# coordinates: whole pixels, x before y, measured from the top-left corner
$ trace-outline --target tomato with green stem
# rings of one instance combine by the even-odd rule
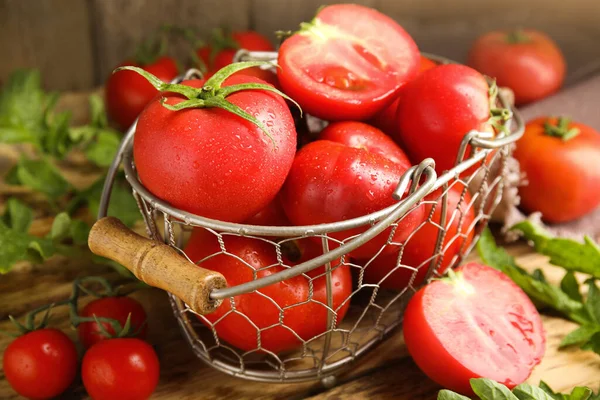
[[[492,133],[496,129],[503,129],[501,124],[511,116],[510,110],[497,107],[497,85],[489,86],[485,77],[473,69],[466,66],[455,64],[446,64],[426,71],[403,87],[400,92],[397,113],[397,123],[396,140],[404,146],[414,163],[418,163],[429,156],[435,160],[438,174],[450,169],[455,165],[461,143],[465,135],[473,130]]]
[[[600,204],[600,133],[589,126],[572,121],[565,117],[555,118],[541,117],[528,122],[523,136],[517,143],[514,156],[520,163],[521,170],[526,176],[527,184],[519,187],[522,208],[529,212],[541,212],[543,219],[548,222],[557,223],[565,222],[580,218],[597,208]]]
[[[117,338],[98,342],[85,353],[82,363],[81,374],[84,386],[89,395],[95,400],[111,400],[115,399],[144,400],[149,398],[158,384],[160,368],[158,358],[152,346],[142,340],[134,338]]]
[[[32,399],[48,399],[56,397],[65,391],[72,383],[76,375],[78,363],[78,355],[74,343],[62,332],[56,329],[44,328],[25,333],[9,344],[3,355],[3,371],[6,379],[13,389],[22,396]]]
[[[162,91],[148,106],[140,116],[133,144],[133,153],[140,180],[150,192],[178,208],[205,217],[233,222],[241,222],[258,212],[273,200],[283,183],[292,164],[296,148],[296,133],[293,119],[285,99],[290,97],[255,77],[230,75],[247,68],[265,64],[261,62],[246,62],[233,64],[221,70],[207,80],[190,80],[176,85],[164,83],[144,71],[135,69]]]
[[[410,282],[414,287],[422,284],[429,269],[430,261],[434,259],[436,247],[442,219],[442,211],[443,191],[439,189],[426,197],[424,212],[428,220],[413,233],[403,246],[395,246],[396,251],[385,254],[381,254],[372,260],[356,260],[360,264],[366,266],[363,274],[365,283],[377,283],[384,288],[396,290],[404,290]],[[472,243],[474,234],[473,225],[475,218],[471,197],[466,187],[457,181],[447,192],[445,232],[440,255],[443,260],[437,261],[435,273],[440,275],[445,273],[452,263],[456,261],[455,257]],[[401,265],[397,263],[401,252]]]
[[[234,297],[234,304],[227,298],[216,311],[200,318],[203,323],[215,330],[220,339],[244,351],[260,350],[277,353],[294,349],[330,328],[327,323],[327,290],[325,270],[323,266],[296,277],[267,286],[254,292]],[[204,229],[197,228],[193,232],[184,250],[189,258],[204,268],[220,272],[225,278],[230,287],[268,276],[323,254],[321,246],[308,239],[289,241],[284,241],[281,247],[281,259],[277,254],[275,246],[259,239],[227,235],[222,238],[228,254],[222,253],[217,237]],[[332,309],[336,312],[334,320],[339,324],[347,312],[352,291],[352,282],[349,267],[336,260],[331,263],[331,283],[333,299]],[[286,267],[280,265],[280,259]]]
[[[368,120],[390,103],[402,85],[417,74],[419,67],[419,54],[416,44],[404,29],[389,17],[371,8],[354,4],[337,4],[322,7],[311,22],[300,24],[302,29],[285,40],[279,50],[278,63],[278,78],[284,91],[298,102],[307,113],[326,120]]]
[[[559,90],[564,80],[566,71],[566,65],[564,57],[560,49],[552,39],[543,32],[529,29],[525,30],[495,31],[487,33],[476,40],[469,53],[468,64],[482,73],[496,79],[498,85],[508,87],[513,90],[516,105],[520,105],[541,99]]]
[[[545,351],[545,333],[540,316],[530,299],[509,277],[491,267],[475,263],[469,263],[457,269],[446,278],[434,281],[421,289],[411,298],[404,315],[403,326],[405,343],[410,354],[421,370],[433,380],[446,388],[465,394],[472,394],[469,379],[483,377],[495,380],[511,388],[525,381],[542,358]]]
[[[363,216],[383,209],[396,203],[392,195],[398,184],[401,177],[411,166],[406,155],[391,139],[380,130],[360,122],[337,122],[329,125],[320,135],[320,139],[305,146],[298,152],[286,181],[280,193],[283,207],[290,221],[296,225],[309,225],[335,222]],[[422,207],[417,207],[402,219],[393,236],[393,241],[402,242],[415,227],[423,221],[424,215]],[[351,252],[352,257],[367,258],[378,252],[387,242],[391,233],[390,227],[371,240]],[[370,226],[363,226],[357,228],[331,233],[331,237],[339,241],[347,240],[366,231]],[[390,246],[385,246],[383,252],[394,251]],[[331,246],[338,245],[331,240]]]

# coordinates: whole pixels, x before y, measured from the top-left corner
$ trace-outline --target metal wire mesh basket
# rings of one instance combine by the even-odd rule
[[[172,307],[185,337],[198,357],[215,368],[231,375],[264,382],[298,382],[317,378],[330,385],[342,369],[372,349],[401,324],[403,311],[410,296],[421,285],[450,267],[456,266],[469,253],[499,202],[506,184],[506,161],[511,156],[512,144],[523,134],[523,122],[513,109],[513,116],[506,124],[507,130],[490,139],[489,133],[472,131],[465,134],[454,168],[437,177],[431,158],[411,167],[402,177],[395,192],[396,204],[380,211],[349,220],[312,226],[255,226],[211,220],[176,209],[149,192],[138,179],[132,154],[135,125],[130,128],[110,169],[101,201],[99,219],[106,216],[112,186],[121,162],[143,217],[152,245],[137,237],[119,238],[121,256],[111,257],[122,262],[134,256],[126,254],[133,246],[144,247],[135,258],[137,276],[148,283],[176,293],[170,295]],[[250,277],[247,282],[227,287],[221,281],[203,286],[203,291],[194,291],[187,275],[174,267],[175,252],[184,270],[194,263],[202,267],[228,256],[247,269]],[[205,240],[214,241],[214,252],[199,259],[189,259],[182,250],[193,227],[204,228]],[[405,262],[405,252],[423,229],[434,230],[437,238],[434,248],[416,264]],[[292,262],[285,256],[287,244],[318,240],[323,251],[315,257],[299,263]],[[273,252],[267,264],[258,266],[235,249],[241,241],[260,242],[260,246],[270,248]],[[426,219],[401,242],[394,242],[394,232],[400,222],[420,207],[427,207]],[[304,291],[302,300],[292,304],[282,304],[270,294],[269,286],[292,282]],[[356,260],[349,253],[382,233],[388,238],[376,255],[368,260]],[[253,296],[262,316],[258,319],[252,316],[253,311],[239,307],[241,296]],[[342,270],[347,276],[353,275],[351,289],[340,298],[336,291]],[[276,59],[276,53],[251,53],[241,50],[237,55],[238,60]],[[231,322],[245,327],[252,337],[236,338],[236,334],[221,328]],[[366,226],[364,232],[342,240],[332,238],[332,233]],[[379,274],[372,273],[378,258],[388,255],[389,273]],[[158,242],[166,243],[171,252],[148,257],[151,249],[167,247]],[[280,349],[267,344],[276,340],[294,344]],[[93,228],[91,237],[103,239],[107,232]],[[513,108],[501,94],[497,99],[504,108]],[[450,63],[446,59],[431,55],[426,56],[440,63]],[[318,327],[306,328],[319,318],[326,321]],[[150,270],[142,265],[149,257],[154,264]],[[175,81],[179,82],[191,75],[192,71]]]

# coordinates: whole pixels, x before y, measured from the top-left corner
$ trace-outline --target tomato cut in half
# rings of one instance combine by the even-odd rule
[[[298,102],[305,112],[326,120],[364,120],[370,118],[389,104],[401,86],[415,76],[419,69],[420,55],[416,44],[406,31],[392,19],[371,8],[352,4],[339,4],[322,8],[312,22],[302,24],[301,30],[285,40],[279,51],[278,64],[278,78],[284,91]]]
[[[457,269],[450,277],[434,281],[417,292],[409,303],[404,316],[404,337],[409,352],[420,369],[438,384],[460,393],[472,394],[468,379],[484,377],[495,380],[511,388],[527,380],[535,365],[539,364],[545,352],[545,336],[541,319],[535,307],[528,297],[509,277],[490,267],[476,263],[469,263]]]

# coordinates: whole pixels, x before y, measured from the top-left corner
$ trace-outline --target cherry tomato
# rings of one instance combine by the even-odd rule
[[[312,299],[310,295],[309,279],[302,275],[259,289],[257,293],[244,294],[234,298],[236,312],[231,313],[232,307],[230,299],[226,299],[216,311],[200,318],[206,325],[215,324],[214,328],[221,339],[230,344],[245,351],[258,349],[258,329],[265,329],[260,332],[261,349],[276,353],[293,349],[302,345],[296,334],[303,340],[309,340],[327,330],[327,301],[325,269],[322,267],[306,273],[312,280]],[[258,278],[265,277],[285,269],[278,263],[275,246],[258,239],[224,235],[223,239],[229,255],[222,253],[203,261],[200,266],[223,273],[229,286],[237,285],[253,280],[253,273]],[[336,312],[335,320],[339,324],[345,315],[349,305],[348,298],[352,292],[351,274],[348,266],[340,265],[339,260],[332,262],[333,308]],[[195,229],[184,251],[191,260],[197,262],[211,255],[221,252],[216,236],[203,229]],[[323,254],[321,247],[309,240],[298,240],[293,242],[288,242],[283,252],[284,265],[291,266]],[[287,328],[279,325],[281,313],[280,307],[288,307],[295,304],[299,305],[283,310],[283,322]]]
[[[84,307],[80,314],[81,317],[100,317],[113,319],[119,322],[123,328],[130,314],[131,333],[138,332],[137,336],[143,339],[146,337],[147,326],[146,322],[147,316],[141,304],[132,298],[131,297],[106,297],[93,300]],[[104,335],[96,322],[83,322],[78,327],[78,333],[79,339],[85,348],[89,348],[99,341],[107,339]],[[110,334],[114,336],[115,332],[111,324],[102,321],[101,326]]]
[[[78,356],[74,343],[60,330],[46,328],[27,333],[11,342],[4,352],[3,359],[3,371],[6,379],[14,390],[22,396],[32,399],[48,399],[56,397],[65,391],[73,381],[77,373]]]
[[[412,38],[392,19],[371,8],[353,4],[339,4],[323,7],[312,22],[304,25],[301,30],[284,41],[279,51],[278,64],[278,77],[283,90],[298,102],[305,112],[325,120],[367,120],[389,104],[401,86],[417,74],[419,66],[419,52]]]
[[[396,138],[404,147],[415,164],[431,156],[436,162],[436,171],[440,173],[454,166],[462,139],[470,130],[490,131],[490,111],[489,88],[485,77],[469,67],[453,64],[439,66],[424,72],[418,77],[404,86],[400,93],[397,114],[398,129]]]
[[[111,75],[106,82],[105,91],[105,97],[107,112],[110,118],[123,130],[128,129],[145,107],[158,93],[156,89],[141,76],[133,71],[121,70]],[[151,64],[145,65],[139,65],[132,61],[126,61],[119,66],[138,66],[151,73],[166,82],[173,80],[178,74],[178,68],[174,60],[169,57],[161,57]]]
[[[541,361],[545,350],[545,336],[541,319],[535,307],[524,292],[506,275],[490,267],[475,263],[470,263],[456,269],[455,276],[432,282],[417,292],[410,301],[404,315],[404,336],[407,348],[419,368],[433,380],[444,387],[460,393],[471,394],[469,379],[484,377],[497,381],[511,388],[526,380],[535,365]]]
[[[486,34],[477,39],[470,50],[468,64],[482,73],[491,77],[495,77],[499,86],[506,86],[513,90],[516,104],[520,105],[544,98],[558,90],[564,81],[566,70],[566,63],[560,50],[553,40],[544,33],[533,30],[520,30],[518,31],[494,31]]]
[[[396,118],[399,99],[397,97],[389,106],[385,107],[382,111],[375,115],[371,122],[371,124],[380,129],[387,134],[394,136],[397,129],[397,123]],[[433,61],[421,55],[420,60],[420,67],[419,74],[438,65]]]
[[[519,162],[528,182],[527,185],[519,187],[522,207],[529,212],[540,211],[544,220],[556,223],[577,219],[592,211],[600,205],[600,133],[586,125],[563,119],[540,117],[528,123],[523,137],[518,141],[514,156]],[[576,136],[569,138],[565,136],[577,132]]]
[[[366,124],[355,122],[345,122],[337,124],[331,124],[321,134],[321,138],[334,140],[318,140],[307,145],[298,152],[288,177],[280,193],[283,207],[290,221],[296,225],[309,225],[341,221],[373,213],[396,203],[392,195],[402,175],[410,166],[406,156],[384,133]],[[418,207],[410,212],[400,223],[394,234],[394,241],[401,242],[408,236],[411,231],[423,221],[424,215],[422,207]],[[352,256],[359,258],[368,258],[380,250],[389,237],[391,230],[387,229],[373,239],[351,252]],[[368,230],[366,226],[329,234],[335,239],[344,240]],[[390,245],[383,251],[393,251]]]
[[[155,389],[159,379],[159,360],[152,346],[142,340],[134,338],[117,338],[108,340],[103,340],[95,344],[85,353],[82,364],[81,373],[84,386],[90,397],[96,400],[112,400],[116,399],[139,400],[148,399]]]
[[[133,149],[138,174],[143,183],[152,193],[176,207],[205,217],[234,222],[241,222],[258,212],[273,200],[283,183],[292,164],[296,148],[296,133],[292,116],[286,102],[277,94],[259,90],[244,90],[232,94],[226,99],[254,116],[269,130],[274,142],[257,126],[228,111],[216,108],[197,108],[172,111],[161,105],[159,96],[152,101],[141,115],[137,127]],[[256,78],[245,76],[233,76],[224,82],[224,86],[245,83],[265,83]],[[179,94],[165,93],[166,101],[172,105],[183,101]],[[204,81],[195,80],[184,82],[188,86],[201,87]]]
[[[268,38],[254,31],[242,31],[238,32],[232,32],[231,34],[213,41],[207,45],[198,49],[197,54],[209,69],[204,77],[208,78],[220,69],[232,63],[235,55],[239,49],[243,49],[251,51],[274,51],[274,47]],[[256,67],[240,71],[235,74],[254,76],[274,85],[278,85],[277,77],[275,73],[271,71]]]
[[[358,263],[367,266],[364,271],[364,280],[368,283],[378,283],[381,287],[396,290],[403,290],[410,283],[415,287],[422,284],[427,273],[430,261],[434,258],[442,212],[442,190],[440,189],[426,197],[425,215],[431,219],[419,228],[403,246],[401,264],[394,272],[389,274],[397,265],[400,250],[400,246],[395,246],[397,251],[391,253],[379,255],[371,261],[358,261]],[[446,218],[446,231],[442,247],[443,258],[436,271],[439,275],[444,274],[454,261],[454,257],[470,245],[474,237],[473,224],[475,216],[471,202],[471,197],[464,185],[457,183],[448,190]],[[411,283],[415,268],[418,270],[414,279]],[[432,213],[433,204],[437,204],[435,208]]]

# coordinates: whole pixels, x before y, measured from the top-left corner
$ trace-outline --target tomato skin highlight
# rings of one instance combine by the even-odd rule
[[[400,91],[397,118],[398,127],[396,140],[405,148],[414,163],[419,163],[428,156],[435,160],[438,174],[452,168],[455,164],[459,148],[464,136],[471,130],[489,131],[490,105],[488,94],[489,87],[483,75],[471,68],[455,64],[446,64],[426,71],[414,80],[406,84]]]
[[[418,74],[419,54],[417,46],[407,32],[392,19],[373,9],[355,4],[338,4],[323,7],[309,26],[284,41],[279,50],[278,63],[278,79],[284,91],[298,102],[306,113],[330,121],[353,120],[367,120],[389,105],[401,86]]]
[[[97,299],[92,301],[85,306],[79,314],[83,317],[100,317],[113,319],[119,322],[123,328],[130,314],[130,321],[131,327],[130,332],[139,332],[137,336],[142,339],[146,338],[147,326],[146,322],[147,318],[145,311],[140,303],[129,297],[122,296],[116,297],[110,296]],[[100,341],[108,339],[102,333],[96,322],[83,322],[77,327],[79,339],[85,348],[88,348]],[[102,327],[111,335],[115,334],[112,325],[106,322],[101,322]]]
[[[118,338],[98,342],[85,353],[82,364],[81,373],[84,386],[89,395],[95,400],[112,400],[117,399],[144,400],[149,398],[158,384],[159,376],[159,360],[152,346],[141,340],[133,338]]]
[[[106,107],[109,117],[118,125],[121,130],[125,130],[129,128],[148,103],[157,95],[158,91],[144,78],[135,72],[126,70],[122,70],[110,75],[106,83],[105,88]],[[118,66],[135,66],[140,67],[166,82],[173,80],[178,74],[178,68],[174,60],[169,57],[161,57],[152,64],[144,65],[139,65],[130,60],[124,62]]]
[[[71,384],[76,376],[78,361],[77,351],[73,342],[62,332],[55,329],[46,328],[33,331],[17,338],[9,344],[3,355],[3,369],[6,380],[17,393],[30,399],[48,399],[56,397],[65,391]]]
[[[280,193],[283,207],[290,221],[296,225],[308,225],[341,221],[373,213],[396,203],[392,196],[403,173],[410,167],[410,163],[395,163],[386,157],[371,150],[370,145],[364,143],[358,148],[329,140],[318,140],[303,147],[297,154],[287,179]],[[422,207],[416,207],[400,223],[394,234],[394,241],[402,242],[415,227],[423,221],[424,216]],[[371,240],[351,252],[352,257],[363,258],[372,257],[387,241],[392,228],[388,228]],[[344,240],[368,230],[367,226],[329,234],[335,239]],[[392,246],[385,246],[384,253],[393,251]],[[377,131],[387,142],[388,138],[382,132]],[[381,143],[376,143],[374,147],[381,149]],[[334,242],[330,241],[330,247],[335,246]]]
[[[436,271],[440,275],[445,273],[453,259],[463,248],[467,248],[472,242],[474,234],[472,227],[475,217],[473,207],[470,207],[471,197],[468,191],[463,193],[464,185],[456,184],[449,189],[447,197],[446,233],[443,244],[443,258]],[[433,257],[436,246],[439,229],[435,224],[440,225],[442,201],[440,197],[431,217],[431,221],[418,229],[406,243],[403,248],[401,264],[418,269],[412,285],[417,286],[423,284],[429,265],[429,260]],[[412,269],[401,267],[389,276],[385,276],[396,266],[401,246],[396,246],[396,251],[386,254],[379,254],[364,270],[364,280],[368,283],[379,283],[380,287],[395,290],[402,290],[408,286],[414,273]],[[442,193],[441,188],[425,198],[429,201],[435,201]],[[426,217],[430,216],[433,205],[428,203],[423,206]],[[356,261],[361,265],[365,265],[369,260]],[[454,238],[460,233],[461,238]]]
[[[545,336],[541,319],[535,307],[524,292],[508,277],[495,269],[478,263],[470,263],[456,269],[457,280],[454,284],[446,280],[434,281],[417,292],[410,301],[404,315],[404,337],[409,352],[420,369],[433,380],[444,387],[466,395],[473,395],[468,379],[484,377],[495,380],[511,388],[527,379],[535,366],[541,361],[545,351]]]
[[[540,117],[527,123],[524,135],[518,142],[514,154],[527,178],[528,185],[519,187],[522,208],[528,212],[540,211],[545,221],[555,223],[567,222],[584,216],[600,205],[600,133],[587,125],[571,122],[568,128],[579,128],[580,134],[564,142],[560,137],[553,137],[545,134],[543,125],[547,122],[556,126],[557,118]]]
[[[307,300],[309,296],[309,283],[307,278],[302,275],[259,289],[259,292],[270,297],[279,307],[275,306],[272,301],[257,293],[243,294],[234,298],[236,309],[247,317],[234,313],[229,314],[219,321],[226,314],[232,309],[230,299],[225,299],[220,307],[214,312],[199,319],[205,324],[218,322],[214,327],[220,339],[242,350],[249,351],[258,348],[257,330],[248,320],[261,329],[277,325],[280,317],[280,308],[300,303]],[[271,275],[284,269],[278,263],[274,245],[251,238],[225,235],[223,239],[228,252],[244,260],[221,254],[205,260],[199,266],[222,273],[231,287],[253,280],[253,274],[256,270],[257,279]],[[313,297],[314,301],[286,309],[283,313],[284,322],[287,327],[293,329],[303,340],[307,340],[327,330],[327,309],[317,302],[327,304],[325,269],[321,267],[306,273],[313,279]],[[345,302],[352,292],[352,281],[349,267],[344,265],[335,266],[339,264],[339,260],[332,262],[333,309],[337,311],[336,321],[339,325],[349,308],[349,301]],[[285,327],[275,326],[261,332],[261,349],[276,353],[291,350],[300,346],[302,342]],[[216,236],[203,229],[195,229],[184,251],[192,261],[196,262],[221,251]],[[322,249],[309,239],[296,241],[299,258],[293,261],[289,260],[284,252],[283,261],[289,266],[306,261],[322,254]],[[270,265],[274,267],[258,270]]]
[[[519,42],[510,42],[511,32],[507,31],[493,31],[482,36],[475,41],[469,53],[468,64],[482,73],[491,77],[495,77],[499,86],[506,86],[513,90],[516,104],[521,105],[544,98],[559,90],[564,80],[566,72],[566,64],[563,56],[559,48],[551,38],[544,33],[533,30],[525,30],[518,33],[523,36],[525,41]]]
[[[137,170],[141,181],[152,193],[176,207],[201,216],[232,222],[241,222],[264,208],[276,195],[283,183],[292,164],[296,148],[296,133],[293,119],[287,104],[279,95],[261,90],[247,90],[228,95],[227,100],[257,117],[270,132],[274,142],[257,126],[227,111],[215,108],[193,109],[171,111],[162,106],[158,97],[150,103],[140,117],[134,139],[133,152]],[[245,76],[233,76],[225,81],[224,86],[245,83],[265,83],[256,78]],[[176,104],[182,101],[182,97],[174,94],[165,94],[168,104]],[[193,80],[184,83],[194,87],[201,87],[204,81]]]

